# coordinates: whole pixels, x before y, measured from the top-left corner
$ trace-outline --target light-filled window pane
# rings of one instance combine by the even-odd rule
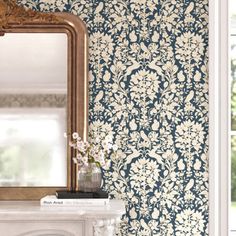
[[[231,40],[231,132],[230,130],[231,136],[231,201],[229,215],[229,224],[230,230],[236,230],[234,221],[236,218],[236,36],[231,35]]]
[[[232,130],[236,130],[236,34],[234,37],[232,34],[231,39],[231,128]]]
[[[234,229],[235,225],[234,227],[235,223],[234,222],[236,218],[236,135],[232,135],[231,138],[231,200],[230,217],[230,225],[231,229]]]
[[[8,108],[4,113],[4,108],[0,113],[0,186],[66,186],[67,175],[66,170],[66,141],[63,136],[63,132],[66,130],[65,125],[66,118],[65,109],[54,108],[56,109],[16,109],[10,113]]]
[[[231,231],[230,235],[234,235],[233,233],[236,229],[235,223],[236,215],[236,1],[232,0],[230,2],[229,14],[230,12],[230,67],[231,71],[230,72],[230,86],[229,84],[231,91],[231,128],[230,132],[231,142],[231,184],[230,188],[231,190],[230,194],[231,198],[231,201],[229,209],[229,223],[230,231]]]

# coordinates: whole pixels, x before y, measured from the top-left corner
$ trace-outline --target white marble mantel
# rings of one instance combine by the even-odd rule
[[[120,221],[121,216],[125,213],[125,207],[123,202],[119,200],[110,200],[109,204],[102,206],[79,206],[71,207],[59,206],[55,207],[47,206],[40,206],[39,202],[33,201],[0,201],[0,235],[3,236],[110,236],[114,235],[116,226]]]

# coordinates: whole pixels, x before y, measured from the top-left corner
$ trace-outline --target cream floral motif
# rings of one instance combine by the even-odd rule
[[[108,64],[111,60],[110,54],[111,56],[113,53],[113,41],[110,35],[105,34],[105,33],[96,32],[91,35],[89,43],[89,49],[90,61],[93,68],[95,67],[95,68],[101,64],[105,63]]]
[[[185,156],[191,155],[194,153],[198,153],[202,147],[204,140],[205,135],[204,127],[200,124],[193,121],[184,121],[184,122],[177,126],[176,129],[176,147],[178,147],[181,153]]]
[[[204,218],[200,212],[196,212],[195,210],[186,209],[176,216],[176,236],[180,236],[184,235],[189,236],[193,235],[196,236],[201,236],[204,231],[204,226],[205,222]]]
[[[146,159],[140,159],[131,164],[130,177],[130,184],[132,188],[133,189],[137,191],[143,190],[147,190],[145,189],[148,188],[154,189],[155,186],[156,188],[157,180],[159,172],[157,163],[154,161]]]
[[[208,84],[207,80],[208,16],[208,0],[172,0],[168,1],[164,0],[157,1],[153,0],[76,0],[72,1],[62,0],[17,0],[28,7],[43,11],[68,11],[81,17],[87,25],[90,38],[89,90],[90,100],[89,108],[90,120],[90,131],[98,137],[104,138],[108,133],[114,135],[116,143],[119,147],[119,158],[113,159],[111,168],[104,172],[105,187],[114,197],[123,199],[127,206],[127,212],[120,227],[120,236],[181,236],[190,235],[208,236],[208,161],[207,157],[208,145],[207,139],[208,131]]]
[[[201,60],[201,56],[203,55],[205,47],[203,39],[200,35],[193,33],[188,32],[183,34],[179,37],[177,38],[176,43],[176,59],[180,60],[181,63],[188,61],[193,61],[198,62]]]
[[[152,101],[155,97],[155,92],[158,91],[158,84],[159,86],[158,76],[157,74],[150,71],[141,70],[131,76],[131,84],[130,95],[132,99],[137,101],[137,100],[141,102],[146,100],[147,99],[152,99]]]

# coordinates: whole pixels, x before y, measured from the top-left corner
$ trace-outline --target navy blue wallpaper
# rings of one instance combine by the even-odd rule
[[[124,200],[127,206],[127,213],[124,217],[118,235],[159,236],[177,236],[192,235],[197,236],[208,235],[208,84],[207,64],[208,34],[208,2],[204,0],[88,0],[23,0],[18,3],[42,11],[68,11],[81,17],[88,27],[90,42],[90,73],[90,102],[89,106],[90,116],[90,131],[102,137],[109,133],[114,135],[116,144],[120,147],[119,152],[119,158],[112,159],[112,167],[108,170],[104,170],[105,188],[116,198],[120,198]]]

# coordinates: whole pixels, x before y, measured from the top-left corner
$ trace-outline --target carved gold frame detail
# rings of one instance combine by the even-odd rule
[[[68,13],[42,13],[31,10],[27,10],[23,7],[19,6],[13,0],[0,0],[0,37],[7,33],[66,33],[68,40],[68,60],[67,111],[67,133],[71,134],[73,132],[77,131],[84,140],[87,140],[88,114],[88,55],[88,40],[87,31],[85,25],[78,17]],[[55,193],[56,190],[61,190],[66,188],[48,187],[0,187],[0,200],[35,200],[39,199],[43,196]],[[67,175],[67,189],[73,191],[78,189],[76,172],[77,174],[77,168],[73,163],[72,158],[75,154],[71,147],[67,146],[67,158],[68,162]]]

